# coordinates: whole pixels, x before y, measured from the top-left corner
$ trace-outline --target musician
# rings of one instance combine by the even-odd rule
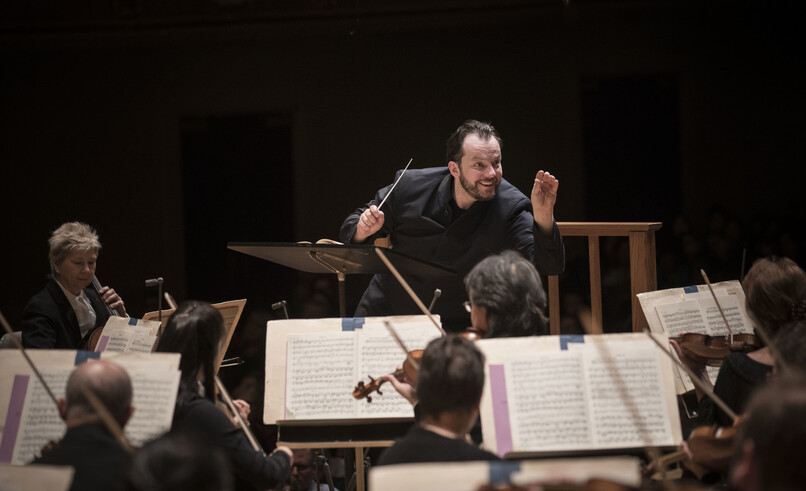
[[[802,373],[798,376],[777,378],[754,395],[748,407],[748,417],[739,430],[734,459],[730,474],[730,480],[735,489],[743,491],[778,491],[802,489],[806,480],[806,468],[803,464],[803,456],[806,452],[806,382]]]
[[[215,367],[213,362],[220,350],[225,334],[223,318],[219,312],[207,302],[187,301],[179,305],[168,321],[158,343],[157,352],[181,352],[180,369],[182,373],[172,428],[177,431],[189,431],[197,434],[210,444],[223,450],[235,479],[236,489],[263,489],[276,486],[287,479],[291,471],[291,450],[286,447],[279,447],[268,457],[253,449],[244,433],[233,424],[224,412],[216,407]]]
[[[58,446],[34,460],[33,464],[66,465],[74,467],[75,471],[71,490],[123,490],[124,474],[131,458],[110,432],[81,390],[87,388],[91,390],[113,417],[122,429],[134,411],[132,404],[132,385],[127,372],[117,364],[104,360],[94,360],[83,363],[74,369],[68,379],[64,398],[58,398],[59,414],[66,423],[67,431]]]
[[[106,286],[97,291],[89,287],[93,278],[101,245],[96,232],[89,225],[78,222],[68,222],[54,230],[49,240],[51,276],[44,289],[30,299],[22,314],[22,342],[26,348],[59,349],[79,349],[82,345],[82,339],[97,327],[105,325],[109,315],[106,305],[125,315],[125,303],[114,290]]]
[[[448,335],[432,340],[424,350],[420,363],[416,387],[421,418],[402,439],[398,440],[381,454],[378,465],[384,465],[421,462],[438,462],[484,460],[498,460],[496,455],[468,443],[468,434],[477,420],[484,381],[484,356],[472,342],[456,335]]]
[[[421,259],[443,264],[457,271],[457,277],[447,280],[408,277],[407,281],[420,298],[429,298],[438,286],[442,291],[442,297],[435,309],[447,331],[464,330],[468,324],[467,314],[461,306],[465,298],[461,281],[477,262],[492,253],[513,249],[532,261],[542,274],[559,274],[564,269],[565,255],[563,241],[553,216],[559,182],[553,175],[542,170],[536,174],[530,200],[502,177],[501,138],[491,124],[468,119],[447,140],[447,167],[407,170],[392,192],[390,185],[378,191],[374,199],[348,216],[341,227],[340,238],[345,243],[370,243],[379,237],[389,237],[395,250]],[[391,315],[420,313],[415,304],[393,276],[376,274],[363,296],[356,311],[355,316]],[[388,194],[388,199],[379,211],[378,206]]]
[[[791,322],[806,319],[806,273],[793,261],[787,258],[774,256],[757,260],[749,270],[742,283],[746,298],[746,308],[752,321],[771,335],[773,344],[781,330]],[[744,412],[746,403],[755,389],[765,382],[773,369],[774,360],[768,346],[749,353],[732,353],[725,358],[713,390],[736,413]],[[722,426],[730,426],[733,421],[700,390],[696,389],[699,404],[700,422],[708,425],[716,423]],[[675,341],[670,341],[675,348],[680,359],[707,384],[711,384],[704,364],[685,356]]]
[[[465,306],[470,310],[472,328],[482,332],[484,338],[548,335],[548,320],[545,314],[547,299],[539,274],[532,263],[514,251],[508,250],[500,254],[492,255],[479,262],[467,275],[464,280],[466,290],[470,300]]]

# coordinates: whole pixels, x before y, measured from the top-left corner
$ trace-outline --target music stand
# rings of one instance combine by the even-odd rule
[[[339,244],[281,243],[262,243],[230,242],[227,248],[249,255],[287,266],[300,271],[314,273],[334,273],[338,276],[340,316],[346,317],[346,304],[345,275],[350,274],[379,274],[386,273],[390,271],[375,251],[378,246],[366,244],[343,245]],[[457,274],[454,270],[442,265],[422,260],[396,251],[390,248],[383,248],[388,259],[402,274],[424,277],[447,277]]]

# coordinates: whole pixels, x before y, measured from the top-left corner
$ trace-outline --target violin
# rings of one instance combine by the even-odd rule
[[[679,463],[698,479],[702,479],[705,475],[715,472],[724,475],[728,473],[733,455],[735,439],[738,433],[739,428],[743,421],[743,416],[738,416],[731,427],[720,427],[716,425],[694,427],[686,441],[688,451],[682,449],[664,456],[649,464],[647,471],[663,470],[671,464]]]
[[[727,336],[713,336],[696,333],[686,333],[676,339],[682,351],[692,359],[710,366],[720,366],[726,356],[732,352],[751,352],[764,346],[760,338],[752,334],[731,334]]]
[[[89,351],[94,351],[103,332],[103,326],[96,327],[85,337],[81,349]],[[105,307],[109,316],[114,316],[121,317],[122,315],[117,310],[110,307],[107,303],[103,301],[103,297],[100,298]],[[92,287],[100,294],[102,286],[96,275],[93,275],[92,282]]]
[[[465,332],[461,333],[460,336],[468,340],[472,341],[476,341],[482,339],[486,333],[486,331],[473,327],[468,327]]]
[[[419,367],[414,365],[422,358],[423,350],[411,350],[402,365],[402,368],[395,371],[391,374],[399,380],[408,382],[413,385],[416,384]],[[379,388],[387,381],[385,378],[376,378],[369,376],[370,382],[365,384],[363,380],[358,382],[353,390],[352,394],[354,398],[359,399],[366,398],[368,403],[372,402],[371,392],[376,392],[380,395],[383,395]]]

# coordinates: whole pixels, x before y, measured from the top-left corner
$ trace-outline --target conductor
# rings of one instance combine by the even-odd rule
[[[471,324],[462,303],[467,299],[462,280],[475,264],[490,255],[512,248],[533,262],[539,272],[550,275],[559,274],[564,270],[565,256],[563,241],[553,215],[559,182],[551,173],[541,170],[536,173],[530,199],[503,178],[501,138],[491,124],[468,119],[447,140],[447,166],[397,172],[393,194],[390,185],[378,191],[375,198],[349,215],[342,224],[340,238],[345,243],[362,243],[388,236],[394,249],[417,258],[443,264],[455,270],[457,277],[439,281],[425,277],[408,277],[407,281],[420,298],[430,298],[436,288],[442,289],[442,297],[433,312],[440,315],[446,331],[461,331]],[[403,315],[420,313],[416,305],[392,276],[384,274],[373,277],[356,310],[355,316]],[[382,210],[377,207],[388,196]]]

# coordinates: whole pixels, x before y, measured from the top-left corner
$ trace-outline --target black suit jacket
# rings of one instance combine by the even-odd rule
[[[75,467],[75,472],[70,491],[120,490],[124,489],[125,478],[130,459],[128,455],[106,429],[97,425],[88,424],[69,429],[57,447],[34,460],[33,464],[62,465],[69,465]]]
[[[52,349],[81,349],[82,338],[76,315],[70,303],[58,283],[51,278],[44,289],[30,299],[24,310],[22,318],[22,343],[27,348]],[[85,288],[84,291],[87,296],[96,315],[95,327],[104,326],[110,316],[99,294],[93,288]]]
[[[470,323],[470,317],[461,304],[467,297],[463,283],[464,276],[480,261],[488,256],[511,248],[532,261],[540,273],[550,275],[562,273],[565,263],[565,251],[562,237],[555,222],[550,236],[538,229],[533,218],[531,200],[503,178],[493,200],[475,203],[457,217],[451,205],[454,180],[446,167],[408,170],[384,205],[385,220],[382,229],[365,242],[370,244],[378,237],[389,237],[394,250],[422,259],[446,265],[458,273],[453,278],[431,278],[409,275],[406,279],[419,298],[427,304],[437,287],[443,293],[434,310],[442,319],[443,327],[450,331],[463,331]],[[356,317],[413,314],[421,314],[417,306],[391,274],[374,275],[356,310]],[[360,215],[372,204],[378,205],[391,190],[390,185],[378,191],[374,199],[348,216],[342,225],[340,235],[342,242],[352,243]]]

